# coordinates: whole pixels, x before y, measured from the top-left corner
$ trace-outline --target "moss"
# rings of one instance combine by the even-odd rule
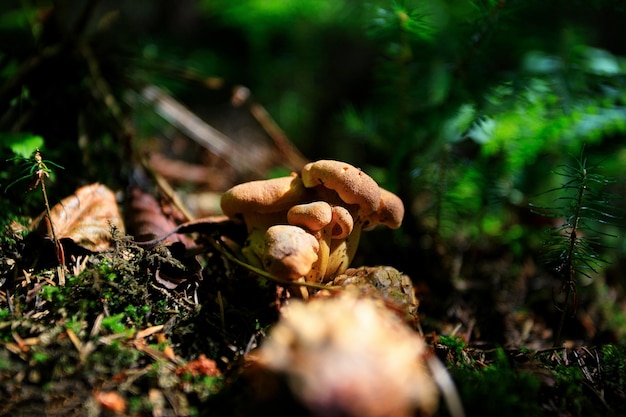
[[[463,352],[467,345],[461,336],[447,336],[443,335],[439,337],[439,342],[450,349],[455,357],[458,358],[462,356]]]
[[[503,349],[499,348],[495,350],[495,356],[492,363],[486,366],[481,362],[473,361],[471,365],[451,369],[451,373],[460,393],[465,410],[467,416],[498,416],[509,415],[534,417],[540,414],[540,381],[530,373],[520,372],[513,368],[509,362],[507,355]]]
[[[601,365],[603,386],[607,402],[616,405],[615,415],[626,415],[626,395],[624,387],[626,387],[626,348],[622,346],[610,345],[606,345],[602,347]]]
[[[557,397],[559,402],[558,407],[564,409],[571,410],[576,416],[580,416],[583,408],[584,395],[583,386],[583,374],[579,367],[575,366],[568,366],[560,364],[552,371],[556,378],[556,384],[555,389],[558,393]]]

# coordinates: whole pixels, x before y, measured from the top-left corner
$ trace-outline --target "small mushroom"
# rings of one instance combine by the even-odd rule
[[[220,202],[223,213],[231,219],[245,222],[248,233],[248,237],[241,252],[249,262],[256,266],[262,266],[261,258],[263,253],[265,232],[271,225],[287,223],[286,213],[290,207],[311,199],[312,192],[304,187],[301,180],[295,172],[290,176],[264,180],[253,181],[236,185],[224,193]]]
[[[333,211],[331,206],[327,202],[321,201],[316,201],[311,203],[299,204],[294,206],[289,209],[287,213],[287,219],[290,224],[302,227],[312,232],[317,232],[322,230],[329,224],[331,223]]]
[[[263,267],[274,276],[284,279],[295,280],[308,274],[318,257],[319,243],[315,237],[298,226],[284,225],[276,225],[268,228],[265,234],[265,248],[263,256]]]
[[[352,233],[353,224],[353,220],[348,210],[340,206],[330,206],[326,201],[318,201],[297,205],[291,208],[287,214],[288,223],[291,225],[299,226],[307,230],[318,240],[319,246],[318,259],[306,276],[306,281],[311,281],[318,282],[323,280],[328,277],[328,265],[330,254],[331,242],[336,239],[344,239]]]
[[[331,233],[331,239],[344,239],[348,237],[352,232],[354,227],[354,221],[351,215],[347,209],[341,206],[334,206],[332,208]]]
[[[329,256],[324,275],[322,280],[327,281],[339,271],[340,273],[346,270],[352,258],[348,259],[347,252],[348,244],[356,240],[356,244],[351,245],[357,247],[360,233],[357,227],[356,233],[354,227],[354,221],[349,211],[345,208],[341,206],[333,206],[333,219],[331,228],[332,230],[330,243]]]
[[[318,258],[306,275],[304,280],[316,282],[320,281],[326,270],[330,251],[330,234],[327,230],[327,226],[332,222],[332,209],[330,205],[323,201],[317,201],[315,202],[307,203],[294,206],[287,212],[287,220],[290,225],[299,226],[311,233],[319,243]]]

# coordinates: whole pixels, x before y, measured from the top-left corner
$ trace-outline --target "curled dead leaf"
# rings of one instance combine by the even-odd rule
[[[79,246],[90,251],[97,252],[105,251],[111,248],[112,238],[111,229],[115,226],[123,235],[124,229],[124,224],[118,208],[114,193],[107,187],[97,182],[80,188],[72,195],[65,198],[51,208],[51,219],[47,218],[46,211],[39,215],[30,225],[30,230],[46,238],[52,239],[51,221],[58,240],[69,239]]]

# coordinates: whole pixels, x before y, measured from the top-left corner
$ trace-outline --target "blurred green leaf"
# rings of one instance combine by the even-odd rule
[[[44,143],[43,137],[29,133],[0,133],[0,146],[8,148],[17,156],[26,159],[30,158],[33,152],[37,149],[43,147]]]

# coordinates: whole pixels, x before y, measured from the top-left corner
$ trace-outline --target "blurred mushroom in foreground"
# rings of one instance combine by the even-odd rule
[[[422,338],[381,302],[360,295],[355,291],[346,290],[334,297],[313,299],[307,303],[295,301],[282,311],[282,318],[272,329],[258,351],[254,353],[247,375],[262,404],[283,401],[282,395],[287,397],[287,403],[296,401],[312,416],[405,417],[418,415],[429,416],[437,410],[439,393],[425,363],[427,347]],[[285,392],[275,387],[288,387]]]

